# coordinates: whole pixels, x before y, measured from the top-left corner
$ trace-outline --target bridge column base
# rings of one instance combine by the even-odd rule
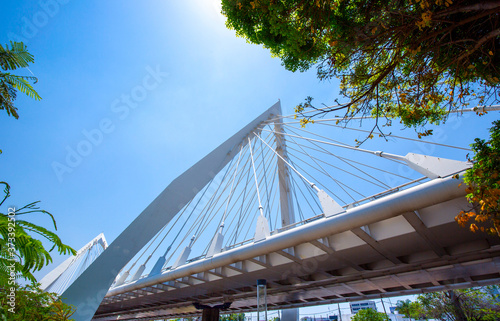
[[[225,310],[229,308],[232,303],[233,302],[227,302],[223,304],[212,306],[201,304],[197,302],[193,302],[193,306],[197,309],[202,311],[202,321],[219,321],[220,313],[220,309]]]
[[[202,321],[219,321],[220,311],[220,309],[218,308],[203,308],[202,313]]]

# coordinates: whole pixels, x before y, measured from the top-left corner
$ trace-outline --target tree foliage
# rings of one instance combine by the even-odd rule
[[[221,321],[245,321],[245,314],[243,313],[233,313],[235,314],[222,315],[220,318]]]
[[[76,254],[75,250],[64,244],[55,233],[41,226],[32,223],[23,219],[25,215],[43,214],[49,216],[55,229],[57,229],[56,223],[51,213],[41,209],[37,206],[38,202],[32,202],[20,208],[8,207],[7,209],[3,208],[0,213],[0,321],[31,320],[46,320],[57,321],[70,320],[75,311],[73,307],[63,303],[57,294],[42,291],[32,272],[37,271],[52,262],[50,252],[56,249],[61,254]],[[9,71],[19,68],[27,68],[34,60],[33,56],[27,51],[26,46],[22,43],[10,41],[10,45],[0,46],[0,109],[6,110],[8,115],[18,118],[17,108],[13,104],[19,90],[32,98],[41,99],[29,82],[38,80],[33,76],[12,75]],[[4,186],[4,196],[0,203],[0,208],[10,196],[10,186],[5,182],[0,181],[0,185]],[[29,285],[21,286],[16,282],[21,278],[31,281]],[[53,247],[46,249],[41,240],[49,243]]]
[[[475,321],[500,320],[500,298],[498,294],[498,286],[489,286],[485,287],[460,290],[450,290],[445,292],[427,293],[418,296],[418,301],[421,305],[427,317],[440,320],[459,321]]]
[[[455,219],[462,226],[468,226],[471,231],[475,232],[479,230],[500,236],[500,132],[500,121],[495,121],[490,129],[490,139],[487,141],[477,138],[471,146],[475,155],[472,160],[473,164],[472,168],[467,170],[464,177],[464,182],[468,185],[467,190],[467,198],[471,206],[471,210],[467,211],[461,211]]]
[[[65,304],[57,294],[42,291],[39,287],[39,284],[33,284],[22,286],[16,284],[2,288],[0,292],[0,319],[3,321],[19,321],[32,320],[59,321],[74,320],[69,318],[74,314],[75,310],[72,306]],[[15,293],[15,300],[10,299],[11,293]],[[15,302],[15,304],[8,304],[11,302]]]
[[[420,302],[416,301],[411,301],[408,299],[404,300],[400,300],[397,302],[396,309],[399,313],[403,315],[411,321],[412,319],[415,320],[426,319],[426,314]]]
[[[389,321],[389,319],[386,314],[377,312],[373,309],[369,308],[370,309],[363,309],[357,312],[351,319],[353,321]]]
[[[34,202],[17,209],[7,209],[6,213],[0,212],[0,284],[7,284],[14,279],[23,278],[33,282],[37,282],[31,272],[37,271],[52,262],[50,252],[55,249],[61,254],[71,254],[75,255],[76,251],[67,245],[63,244],[60,238],[53,232],[45,228],[22,219],[23,216],[29,214],[45,214],[51,218],[54,227],[57,231],[57,227],[53,217],[50,213],[37,207],[38,202]],[[0,204],[1,207],[10,195],[10,186],[4,182],[0,182],[0,185],[5,185],[5,195]],[[45,248],[42,241],[31,235],[36,235],[52,244],[50,249]]]
[[[406,318],[410,318],[411,321],[412,311],[412,302],[408,299],[404,300],[401,300],[397,302],[396,309],[399,312],[397,313],[403,314]]]
[[[500,35],[500,3],[496,1],[450,0],[390,0],[386,1],[364,0],[314,0],[310,1],[288,0],[222,0],[222,12],[227,18],[227,26],[252,43],[264,45],[275,56],[280,58],[285,68],[292,71],[303,71],[317,65],[319,79],[326,80],[336,77],[340,79],[340,92],[347,100],[335,106],[319,109],[314,106],[310,97],[295,109],[302,117],[302,126],[319,114],[342,110],[346,119],[358,115],[370,115],[374,117],[399,118],[407,126],[418,128],[427,123],[438,123],[446,118],[447,111],[465,107],[472,101],[480,104],[498,101],[499,97]],[[306,115],[307,109],[313,112]]]
[[[31,81],[35,83],[37,82],[37,78],[32,76],[27,76],[15,75],[10,72],[19,68],[27,68],[29,64],[34,62],[34,57],[27,51],[27,47],[21,42],[15,42],[11,41],[10,45],[0,46],[0,65],[1,69],[0,74],[0,110],[5,110],[9,116],[14,116],[17,120],[18,116],[17,109],[14,105],[14,101],[17,97],[17,90],[39,101],[41,98],[31,85]]]

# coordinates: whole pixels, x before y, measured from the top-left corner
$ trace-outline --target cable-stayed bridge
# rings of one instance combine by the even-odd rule
[[[103,233],[101,233],[96,237],[81,248],[75,255],[68,258],[46,275],[40,280],[40,288],[45,291],[60,294],[62,294],[95,260],[107,247],[107,242]]]
[[[464,162],[412,153],[404,155],[379,151],[351,146],[352,138],[333,136],[320,130],[341,127],[336,120],[321,120],[304,130],[294,118],[281,116],[281,106],[277,103],[173,181],[69,287],[62,296],[77,307],[76,320],[117,320],[173,318],[201,314],[192,303],[212,306],[230,302],[229,312],[255,311],[256,305],[256,279],[266,279],[268,283],[268,308],[280,309],[476,286],[497,283],[500,279],[500,240],[485,234],[472,233],[458,225],[453,218],[461,211],[470,208],[465,199],[465,189],[457,178],[471,165]],[[440,148],[455,147],[430,142]]]

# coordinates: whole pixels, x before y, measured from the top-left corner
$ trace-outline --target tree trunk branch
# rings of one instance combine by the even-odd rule
[[[488,2],[478,3],[471,5],[462,7],[452,8],[448,9],[436,14],[435,17],[441,17],[452,14],[464,12],[479,11],[483,10],[500,9],[500,2],[496,1],[491,1],[493,2]]]

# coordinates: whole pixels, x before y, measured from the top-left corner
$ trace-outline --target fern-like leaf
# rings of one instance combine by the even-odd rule
[[[37,81],[36,77],[26,76],[21,76],[13,75],[9,73],[0,73],[0,78],[2,78],[16,89],[20,91],[30,97],[36,100],[40,100],[41,98],[28,81],[29,80]]]
[[[5,110],[9,116],[13,116],[18,119],[17,109],[14,105],[14,101],[17,96],[17,91],[20,91],[28,96],[37,100],[41,99],[38,93],[37,93],[29,82],[37,83],[37,78],[33,76],[24,76],[14,75],[6,71],[10,71],[19,68],[27,68],[29,64],[34,62],[34,57],[27,51],[27,47],[21,42],[15,42],[11,41],[10,45],[0,46],[0,67],[4,72],[0,71],[0,110]]]
[[[27,51],[27,47],[21,42],[16,42],[10,41],[10,48],[8,44],[4,46],[0,45],[0,66],[4,70],[14,70],[18,68],[24,68],[29,66],[29,64],[34,62],[34,57]]]

